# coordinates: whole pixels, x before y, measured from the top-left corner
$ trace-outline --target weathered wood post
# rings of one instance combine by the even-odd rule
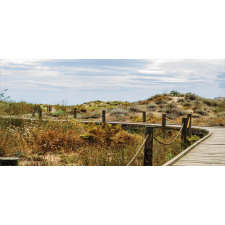
[[[106,123],[106,121],[105,110],[102,110],[102,123]]]
[[[191,124],[192,114],[188,114],[187,117],[187,122],[188,120],[187,125],[187,133],[188,137],[191,137],[192,132],[191,129]]]
[[[40,106],[38,106],[38,111],[39,119],[43,118],[42,117],[42,110]]]
[[[145,138],[148,134],[149,135],[146,141],[144,151],[144,164],[142,165],[147,166],[152,166],[153,164],[153,137],[154,127],[152,126],[146,126],[145,129]]]
[[[77,108],[74,108],[74,117],[76,120],[77,116]]]
[[[18,166],[18,162],[19,158],[11,157],[0,157],[0,166]]]
[[[35,117],[35,112],[36,112],[35,108],[33,108],[32,113],[32,117]]]
[[[184,148],[186,148],[187,142],[187,118],[182,118],[182,122],[183,126],[181,134],[181,146]]]
[[[143,112],[143,122],[146,122],[146,112]]]
[[[10,116],[11,114],[12,106],[11,102],[9,106],[10,112]]]
[[[162,114],[162,129],[163,133],[165,133],[166,127],[166,114]]]

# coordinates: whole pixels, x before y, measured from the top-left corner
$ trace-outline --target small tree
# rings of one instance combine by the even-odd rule
[[[180,93],[177,91],[173,90],[169,93],[174,96],[178,96]]]
[[[0,92],[0,101],[3,101],[10,98],[10,96],[7,96],[6,98],[6,93],[8,90],[9,89],[5,89],[1,91]]]

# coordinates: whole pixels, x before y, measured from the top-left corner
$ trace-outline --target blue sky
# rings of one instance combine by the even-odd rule
[[[69,105],[81,103],[94,100],[101,100],[105,101],[114,100],[120,100],[135,101],[145,99],[155,94],[168,93],[172,90],[176,90],[183,93],[192,92],[204,97],[212,98],[220,96],[225,96],[225,60],[183,60],[179,59],[169,60],[163,59],[159,60],[123,59],[79,59],[74,60],[1,60],[0,74],[1,76],[1,89],[7,88],[12,101],[25,101],[35,103],[40,103],[55,104],[60,103],[64,100]]]

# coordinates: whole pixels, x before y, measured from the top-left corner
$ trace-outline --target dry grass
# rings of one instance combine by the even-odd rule
[[[106,118],[107,121],[142,122],[142,112],[147,111],[147,122],[156,123],[162,122],[160,118],[162,113],[166,113],[170,119],[176,120],[176,124],[180,124],[183,116],[185,118],[187,113],[192,113],[194,117],[192,121],[194,125],[211,126],[225,126],[223,119],[225,110],[225,100],[216,100],[203,98],[191,93],[179,94],[177,98],[169,94],[156,95],[146,100],[132,103],[127,102],[113,101],[110,102],[94,101],[74,106],[56,105],[52,106],[53,112],[49,113],[46,112],[46,108],[42,107],[43,111],[43,118],[50,119],[55,118],[54,114],[58,115],[57,119],[72,119],[73,115],[74,107],[77,107],[77,118],[84,120],[101,121],[101,110],[105,109],[107,113]],[[24,102],[18,103],[11,103],[1,102],[0,109],[1,115],[16,115],[31,116],[32,109],[37,107],[37,105],[28,104]],[[60,109],[64,113],[57,113]]]
[[[20,119],[15,119],[17,116],[31,118],[31,114],[36,105],[24,103],[12,103],[0,102],[0,113],[4,116],[11,116],[11,119],[1,119],[0,142],[0,154],[3,156],[19,156],[21,165],[91,165],[95,166],[100,165],[126,165],[134,155],[144,139],[144,129],[140,132],[133,128],[130,130],[125,130],[120,126],[114,126],[107,124],[102,126],[92,123],[86,125],[73,120],[73,109],[75,106],[56,105],[52,107],[54,111],[62,109],[65,113],[55,118],[51,113],[47,113],[43,107],[43,118],[50,120],[48,121],[34,121],[30,122]],[[166,112],[168,118],[173,121],[167,121],[167,124],[181,124],[182,117],[186,117],[186,113],[192,113],[192,125],[207,126],[225,126],[225,101],[208,99],[202,98],[190,93],[185,95],[183,94],[176,97],[169,95],[156,95],[146,100],[133,103],[115,101],[111,102],[94,101],[76,106],[78,119],[101,121],[101,110],[106,109],[106,121],[142,122],[142,112],[146,110],[147,122],[152,123],[161,123],[161,114]],[[154,165],[161,165],[183,150],[181,148],[180,138],[170,146],[163,146],[154,141]],[[177,131],[168,131],[165,136],[161,136],[159,129],[155,129],[155,135],[164,142],[170,142]],[[137,157],[132,164],[137,166],[143,164],[143,150]],[[66,119],[68,121],[62,122]]]
[[[135,128],[122,129],[121,125],[114,125],[106,124],[102,125],[93,123],[83,124],[73,120],[65,122],[43,121],[32,121],[1,119],[1,123],[0,140],[1,156],[16,156],[20,158],[20,165],[27,166],[61,166],[65,165],[82,166],[124,166],[130,161],[143,141],[144,137],[144,128],[137,129]],[[180,138],[170,146],[163,146],[154,141],[154,156],[153,165],[161,165],[182,151]],[[164,142],[170,142],[178,131],[168,130],[164,138],[160,129],[155,129],[155,135]],[[143,165],[143,149],[131,165],[138,166]]]

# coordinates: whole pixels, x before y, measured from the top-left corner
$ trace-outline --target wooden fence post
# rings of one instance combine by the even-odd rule
[[[181,137],[181,146],[185,148],[186,148],[187,140],[187,118],[182,118],[183,130],[182,128]]]
[[[38,106],[38,109],[39,119],[43,118],[42,117],[42,110],[40,106]]]
[[[10,109],[10,116],[11,114],[12,104],[10,103],[9,107]]]
[[[102,110],[102,123],[105,123],[106,121],[105,110]]]
[[[18,166],[18,162],[19,158],[11,157],[0,157],[0,166]]]
[[[35,108],[33,108],[32,115],[32,117],[35,117],[35,110],[36,112]]]
[[[145,129],[145,136],[149,135],[146,141],[144,151],[144,166],[152,166],[153,164],[153,137],[154,127],[152,126],[146,126]]]
[[[74,117],[76,120],[77,116],[77,108],[74,108]]]
[[[143,112],[143,122],[146,122],[146,112]]]
[[[191,129],[191,124],[192,114],[188,114],[187,117],[187,122],[188,124],[186,125],[189,125],[187,129],[187,133],[188,137],[191,137],[192,132]],[[189,122],[189,120],[190,120],[190,121]]]
[[[165,133],[166,127],[166,114],[162,114],[162,129],[163,133]]]

